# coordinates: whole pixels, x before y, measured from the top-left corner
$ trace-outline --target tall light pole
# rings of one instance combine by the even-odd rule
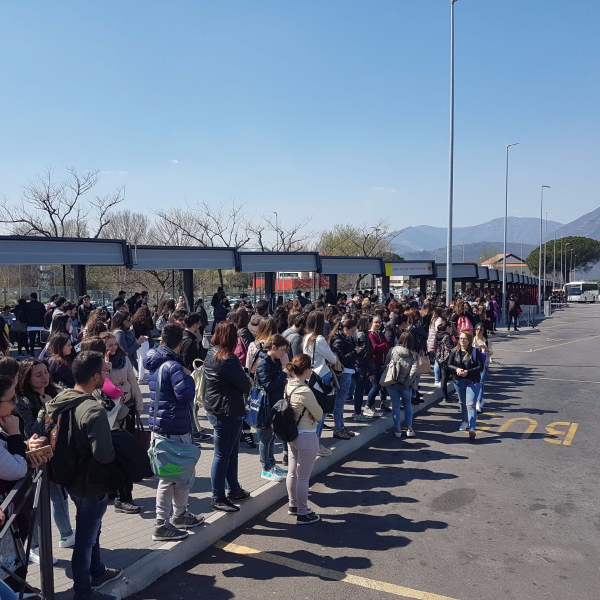
[[[569,282],[571,282],[573,278],[573,253],[575,250],[573,247],[570,252],[569,272]]]
[[[540,232],[539,257],[538,280],[538,309],[541,313],[542,303],[542,238],[543,216],[543,202],[544,188],[550,188],[550,186],[545,185],[541,185],[541,191],[540,214]]]
[[[545,210],[545,222],[544,245],[544,286],[548,285],[547,284],[547,231],[548,213],[552,211]]]
[[[567,262],[567,258],[565,255],[564,262],[564,278],[563,280],[565,285],[567,282],[567,275],[568,269],[567,265],[568,261]],[[567,246],[572,245],[568,242],[566,242],[565,245],[565,252],[567,252],[568,251]],[[562,261],[562,257],[561,255],[561,259]]]
[[[450,75],[450,130],[449,153],[449,190],[448,219],[446,269],[446,305],[450,306],[452,299],[453,286],[452,271],[452,238],[453,216],[453,199],[454,151],[454,5],[457,0],[450,0],[451,4],[451,42],[450,52],[451,56]]]
[[[553,260],[553,291],[556,286],[556,275],[555,271],[556,267],[556,231],[558,227],[555,224],[554,229],[554,239]]]
[[[503,324],[507,325],[508,322],[507,318],[506,285],[507,277],[506,273],[507,267],[506,261],[507,247],[507,227],[508,205],[508,188],[509,166],[509,148],[520,144],[518,143],[514,143],[506,145],[506,157],[505,180],[505,204],[504,227],[503,258],[502,292],[502,314]]]
[[[523,273],[523,243],[521,240],[520,245],[520,265],[521,263],[520,272],[521,276]]]
[[[462,245],[462,263],[466,262],[465,261],[465,242],[463,241],[461,241]]]

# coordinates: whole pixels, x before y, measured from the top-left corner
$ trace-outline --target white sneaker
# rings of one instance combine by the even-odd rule
[[[40,565],[40,559],[38,549],[31,549],[29,558],[30,562]],[[57,558],[53,556],[52,561],[53,565],[57,563]]]
[[[401,438],[402,436],[402,429],[400,428],[394,430],[394,436],[397,438]]]
[[[372,409],[368,407],[365,407],[363,410],[362,414],[365,416],[373,418],[374,416],[375,411]]]
[[[406,432],[407,437],[416,437],[416,435],[413,429],[407,429],[407,434]]]
[[[441,382],[436,382],[438,383],[434,383],[434,387],[439,388],[443,387],[442,386]]]
[[[332,450],[322,445],[319,445],[319,449],[317,453],[317,456],[328,456],[332,454]]]
[[[477,413],[481,413],[482,411],[481,406],[479,402],[477,402],[476,405],[476,411]]]
[[[264,471],[264,469],[261,473],[261,478],[266,480],[273,481],[280,481],[284,478],[273,470],[269,471]]]
[[[59,540],[59,547],[62,548],[69,548],[74,546],[75,544],[75,531],[73,528],[73,532],[70,537],[69,535],[67,538],[62,538],[62,536]]]

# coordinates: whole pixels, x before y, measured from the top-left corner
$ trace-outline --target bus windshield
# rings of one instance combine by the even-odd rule
[[[566,292],[568,296],[576,296],[581,295],[582,292],[581,285],[566,285]]]

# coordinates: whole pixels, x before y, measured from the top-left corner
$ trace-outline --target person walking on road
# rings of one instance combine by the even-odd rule
[[[450,355],[455,345],[452,337],[454,328],[451,322],[447,320],[443,320],[438,326],[438,331],[436,335],[435,365],[439,372],[440,382],[439,384],[442,390],[443,398],[444,402],[451,402],[448,392],[447,386],[449,374],[447,366]]]
[[[474,347],[480,350],[484,358],[484,367],[481,373],[481,379],[477,397],[476,400],[476,410],[479,414],[485,402],[483,397],[484,391],[484,384],[488,375],[488,365],[490,361],[492,352],[486,333],[485,329],[482,324],[478,324],[475,329],[475,334],[473,343]]]
[[[514,321],[514,331],[519,331],[518,326],[518,319],[521,309],[521,308],[515,296],[511,295],[508,301],[507,307],[508,313],[508,330],[510,331],[511,325]]]
[[[453,377],[456,390],[458,395],[462,421],[459,431],[464,431],[468,429],[470,439],[476,439],[476,403],[483,366],[483,358],[480,351],[473,347],[473,334],[468,331],[464,331],[459,334],[459,345],[452,350],[448,362],[448,368]]]
[[[286,481],[289,503],[287,514],[296,515],[296,524],[301,525],[306,525],[318,522],[321,518],[308,508],[309,478],[315,462],[319,448],[319,441],[316,431],[317,424],[323,418],[323,412],[307,382],[312,373],[311,358],[305,354],[298,354],[286,365],[285,369],[290,378],[287,383],[286,390],[294,415],[294,419],[297,424],[298,434],[297,438],[289,443],[290,450],[289,467]]]

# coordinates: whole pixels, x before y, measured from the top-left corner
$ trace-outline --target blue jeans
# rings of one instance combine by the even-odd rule
[[[384,402],[387,395],[386,388],[380,386],[379,382],[382,375],[384,371],[384,365],[373,364],[373,371],[374,379],[372,383],[372,387],[368,395],[367,400],[367,406],[372,409],[374,406],[375,400],[378,392],[380,392],[381,397],[381,401]]]
[[[392,412],[395,428],[398,429],[401,427],[401,404],[404,408],[405,423],[408,428],[412,428],[413,419],[412,398],[412,388],[395,384],[387,388],[392,401]]]
[[[324,414],[322,419],[317,425],[317,438],[321,436],[326,416],[328,415]],[[328,385],[331,383],[332,376],[330,372],[328,372],[328,373],[322,376],[323,382]]]
[[[276,465],[274,454],[274,449],[275,437],[272,428],[268,426],[268,428],[257,430],[257,436],[259,440],[259,456],[263,471],[271,471]]]
[[[72,562],[74,600],[89,600],[92,592],[90,578],[99,578],[105,573],[105,567],[100,555],[100,536],[102,519],[106,511],[108,499],[107,495],[96,497],[83,497],[70,494],[76,508],[76,534],[72,557]]]
[[[61,538],[65,539],[72,535],[73,531],[71,525],[68,506],[68,499],[63,488],[56,483],[51,481],[49,486],[50,490],[51,507],[53,520],[60,534]],[[32,546],[33,550],[39,547],[38,538],[38,529],[36,526],[33,531]]]
[[[441,379],[441,369],[437,360],[436,360],[434,364],[434,376],[435,384],[436,384],[440,383]]]
[[[214,429],[214,456],[211,469],[211,483],[213,500],[220,500],[225,498],[225,485],[227,485],[229,492],[235,494],[241,489],[238,479],[238,466],[239,444],[243,417],[216,416],[208,413],[207,417]]]
[[[455,388],[457,392],[461,412],[462,422],[469,425],[468,426],[471,431],[475,431],[476,425],[476,418],[477,414],[475,408],[476,398],[479,391],[479,383],[473,383],[469,378],[462,378],[454,382]]]
[[[334,419],[334,429],[344,429],[344,407],[352,382],[353,375],[350,373],[344,373],[338,377],[339,387],[336,392],[334,409],[333,413]]]
[[[481,373],[481,380],[479,385],[479,389],[476,398],[476,402],[481,404],[483,402],[484,384],[486,379],[487,379],[488,372],[487,365]]]
[[[357,368],[354,377],[354,413],[358,415],[362,413],[362,407],[365,389],[369,380],[366,370],[362,368]]]

